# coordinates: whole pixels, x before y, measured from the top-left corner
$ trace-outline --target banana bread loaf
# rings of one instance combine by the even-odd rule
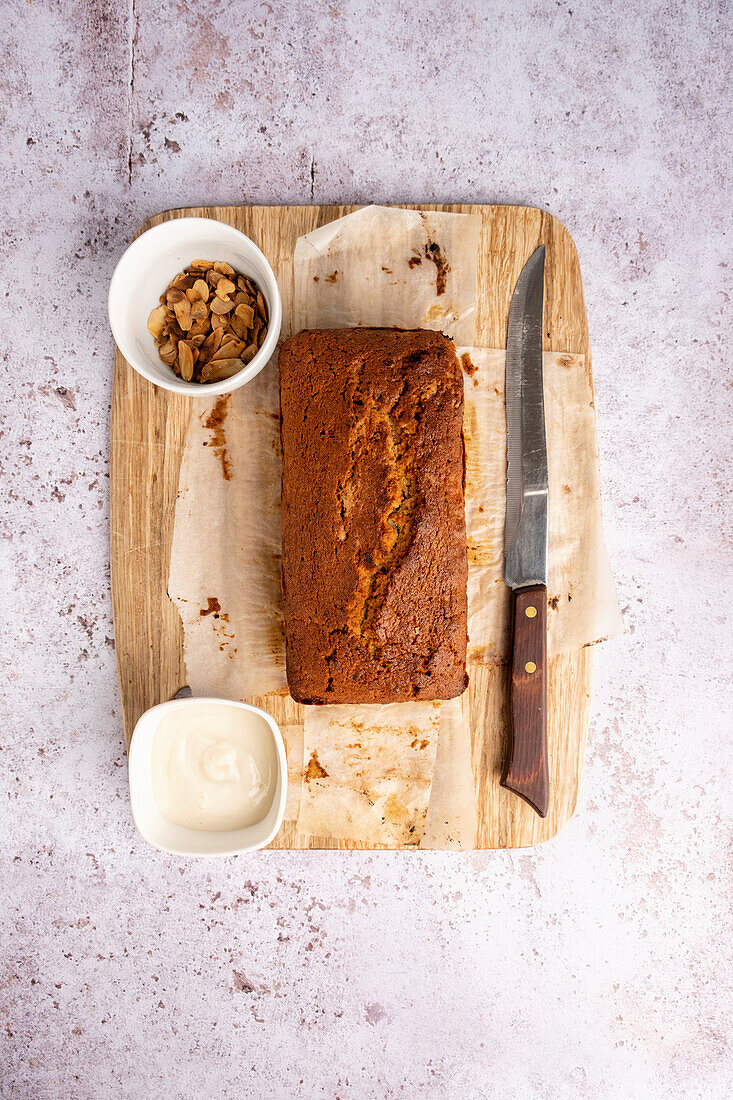
[[[464,507],[463,378],[451,341],[435,331],[382,329],[302,331],[285,342],[279,357],[282,452],[283,584],[288,685],[294,700],[311,704],[447,699],[461,694],[466,687],[467,603],[467,556]]]

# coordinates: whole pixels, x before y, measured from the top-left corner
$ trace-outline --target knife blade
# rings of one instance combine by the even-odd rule
[[[514,290],[509,312],[505,377],[507,444],[507,476],[504,580],[512,590],[513,637],[510,682],[511,742],[501,781],[502,785],[526,800],[541,817],[546,817],[549,803],[549,783],[546,722],[546,640],[548,520],[548,482],[543,389],[542,349],[545,249],[543,244],[526,261]]]

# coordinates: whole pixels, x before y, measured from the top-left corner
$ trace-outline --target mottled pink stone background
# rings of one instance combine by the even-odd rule
[[[435,1098],[441,1100],[720,1098],[731,1095],[730,748],[731,600],[730,401],[731,7],[722,0],[581,0],[319,3],[4,0],[1,45],[0,353],[3,377],[0,794],[0,1095],[4,1098]],[[199,203],[367,202],[375,200],[511,202],[543,206],[566,222],[579,247],[593,344],[607,535],[629,633],[600,649],[584,786],[576,818],[555,841],[537,850],[468,854],[266,853],[223,862],[186,862],[156,854],[139,839],[130,815],[115,666],[108,565],[108,437],[113,345],[106,322],[106,286],[116,261],[139,224],[162,208]]]

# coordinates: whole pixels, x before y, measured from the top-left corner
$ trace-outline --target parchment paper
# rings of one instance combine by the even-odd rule
[[[459,343],[475,343],[475,288],[481,216],[417,211],[371,206],[328,224],[297,240],[295,255],[294,333],[305,328],[334,328],[360,326],[439,329]]]
[[[602,531],[599,465],[592,389],[584,357],[563,353],[544,353],[543,360],[549,491],[548,654],[553,655],[615,636],[624,630]],[[466,451],[466,510],[468,546],[469,666],[504,659],[510,651],[509,591],[503,583],[503,550],[506,489],[506,432],[504,390],[505,351],[460,347],[459,356],[469,355],[472,374],[464,377],[464,435]]]
[[[392,846],[418,846],[423,833],[433,777],[441,714],[441,703],[411,703],[384,705],[307,706],[304,726],[305,762],[298,830],[307,835],[332,836],[355,841],[376,842]]]
[[[280,515],[280,460],[277,361],[275,356],[258,376],[241,389],[211,401],[199,400],[189,426],[180,473],[168,589],[179,610],[183,622],[188,683],[194,695],[210,694],[235,699],[271,692],[286,692],[280,573],[281,534]]]
[[[480,217],[367,208],[299,239],[295,255],[296,312],[292,330],[369,324],[446,330],[470,357],[473,373],[465,376],[466,506],[469,553],[469,675],[474,664],[501,660],[508,648],[508,594],[502,582],[505,456],[503,385],[504,352],[473,349],[475,276]],[[227,398],[200,402],[188,432],[180,478],[168,590],[181,611],[188,682],[196,695],[208,692],[234,698],[286,691],[279,571],[280,539],[279,508],[280,470],[276,360],[255,380]],[[424,847],[472,847],[475,833],[475,801],[466,706],[459,700],[441,704],[410,704],[409,721],[397,713],[408,704],[370,708],[343,707],[307,708],[304,730],[286,728],[291,786],[287,810],[302,832],[383,843],[419,843]],[[545,357],[547,426],[550,460],[550,652],[576,648],[618,633],[622,625],[602,536],[596,434],[589,379],[582,358],[554,353]],[[340,739],[351,727],[357,710],[368,710],[368,744],[384,746],[378,760],[348,754]],[[419,758],[405,753],[400,737],[406,723],[430,734]],[[363,771],[379,795],[368,808],[358,797],[357,769]],[[306,772],[314,754],[328,776],[310,774],[299,789],[295,777]],[[390,799],[403,808],[398,821],[380,812]],[[424,253],[436,244],[443,270]],[[391,752],[398,763],[390,774],[386,764]]]
[[[468,705],[468,692],[463,697],[440,703],[440,721],[435,769],[423,836],[420,842],[421,849],[472,849],[475,845],[476,823],[476,794],[471,759],[470,729],[464,712]]]

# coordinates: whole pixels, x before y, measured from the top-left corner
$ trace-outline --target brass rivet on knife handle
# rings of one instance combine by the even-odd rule
[[[510,745],[507,762],[501,782],[503,786],[520,796],[542,817],[546,816],[549,804],[549,780],[546,727],[546,634],[547,592],[543,585],[514,590],[512,594],[514,629],[510,683],[511,713]],[[526,612],[531,607],[536,608],[535,616],[527,616]]]

